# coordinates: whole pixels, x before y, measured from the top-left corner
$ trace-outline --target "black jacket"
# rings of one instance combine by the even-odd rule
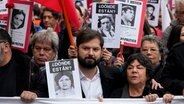
[[[2,75],[7,75],[7,72],[8,70],[11,71],[9,75],[16,75],[14,76],[9,76],[12,80],[9,82],[5,82],[9,79],[4,79],[5,84],[4,82],[4,84],[9,86],[4,87],[5,88],[1,87],[5,90],[3,92],[2,88],[1,90],[3,94],[0,95],[3,96],[10,96],[8,97],[15,96],[20,96],[21,93],[25,90],[32,90],[30,89],[34,88],[35,75],[37,74],[39,70],[37,66],[33,63],[29,57],[25,55],[21,52],[16,50],[12,50],[12,57],[10,61],[7,65],[5,65],[6,67],[3,66],[5,71],[4,72],[6,73],[1,72]],[[15,82],[13,85],[14,86],[9,85],[9,83],[12,83]],[[8,78],[8,77],[4,76],[4,78]],[[2,84],[1,82],[1,86],[4,86]],[[15,88],[11,88],[13,87],[17,87]],[[16,79],[13,79],[14,77]],[[3,81],[2,79],[1,81]],[[12,89],[9,89],[10,88]],[[10,90],[12,91],[9,91]]]
[[[17,78],[16,76],[17,80],[16,78],[17,84],[17,91],[18,95],[22,93],[23,90],[30,90],[34,89],[35,86],[36,76],[39,72],[39,68],[35,63],[31,61],[31,58],[18,51],[13,50],[15,51],[13,51],[13,56],[17,63],[19,67],[19,69],[17,69],[17,74],[16,72],[17,76],[16,74]]]
[[[58,59],[68,59],[69,58],[68,55],[68,49],[70,45],[70,42],[67,30],[66,29],[62,30],[59,34],[58,32],[59,36],[59,46],[58,55]]]
[[[110,98],[111,93],[117,88],[119,87],[115,77],[113,75],[115,74],[111,71],[114,70],[108,67],[106,67],[102,64],[99,64],[98,66],[99,68],[101,81],[103,96],[103,98]],[[82,90],[83,99],[84,97],[85,99],[85,96]],[[117,69],[116,71],[118,71]],[[108,68],[110,69],[107,69]]]
[[[35,81],[35,85],[34,89],[31,90],[36,93],[38,97],[47,97],[45,98],[49,97],[48,90],[47,79],[46,74],[46,70],[42,70],[44,71],[40,71],[38,75],[37,73],[36,79],[38,80]]]
[[[156,82],[160,83],[161,77],[162,72],[165,64],[164,63],[160,63],[159,65],[154,68],[153,78]]]
[[[182,91],[184,88],[184,43],[179,43],[177,44],[173,47],[169,53],[167,58],[166,60],[166,64],[163,70],[162,74],[161,83],[165,89],[176,95],[182,95]]]
[[[129,94],[129,92],[128,85],[126,85],[122,88],[120,88],[112,92],[111,97],[112,98],[132,98]],[[151,94],[149,93],[156,94],[160,97],[163,97],[164,93],[165,95],[165,90],[161,88],[160,88],[156,90],[151,89],[151,86],[150,85],[146,85],[141,96],[133,97],[134,98],[144,98],[142,97]]]

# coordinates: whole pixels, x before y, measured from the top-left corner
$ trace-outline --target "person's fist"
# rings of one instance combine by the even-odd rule
[[[33,92],[29,91],[23,91],[20,96],[21,100],[26,102],[30,102],[34,101],[37,97],[37,94]]]

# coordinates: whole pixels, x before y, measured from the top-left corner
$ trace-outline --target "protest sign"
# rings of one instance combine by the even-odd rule
[[[14,7],[10,9],[9,8],[8,15],[9,19],[8,20],[8,26],[7,30],[9,33],[12,39],[12,48],[14,48],[22,51],[23,52],[27,52],[28,50],[29,40],[30,36],[30,32],[32,20],[33,3],[34,2],[24,1],[17,1],[15,0],[14,3]]]
[[[117,30],[120,35],[120,40],[122,45],[126,46],[135,47],[139,48],[140,46],[141,41],[143,33],[143,28],[145,15],[146,9],[146,0],[120,0],[115,2],[118,3],[120,5],[118,11],[119,9],[118,13],[120,16],[120,18],[118,18],[117,17],[116,22],[118,26]]]
[[[92,29],[99,31],[104,39],[104,48],[119,48],[120,44],[120,34],[116,31],[118,30],[116,26],[117,26],[115,22],[118,14],[118,4],[114,4],[100,3],[93,3],[92,16]]]
[[[49,98],[82,98],[81,86],[80,83],[79,72],[77,59],[64,59],[66,60],[61,60],[46,62],[46,67],[47,77],[49,93]]]

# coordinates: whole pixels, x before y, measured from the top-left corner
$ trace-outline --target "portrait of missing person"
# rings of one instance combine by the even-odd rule
[[[155,7],[153,5],[149,4],[147,4],[147,12],[148,20],[155,20],[154,11],[155,11]]]
[[[102,15],[104,16],[99,16],[98,19],[98,30],[101,34],[103,37],[111,38],[114,37],[115,33],[114,34],[115,28],[114,27],[114,23],[112,19],[112,16]]]
[[[62,71],[64,72],[59,72],[55,77],[55,79],[54,79],[57,86],[56,91],[56,97],[67,97],[67,96],[75,94],[74,87],[74,83],[72,71]]]
[[[11,29],[19,29],[24,27],[25,17],[26,16],[24,11],[19,9],[13,9],[11,23]]]
[[[121,25],[134,26],[135,16],[136,10],[136,6],[122,4],[121,20]]]

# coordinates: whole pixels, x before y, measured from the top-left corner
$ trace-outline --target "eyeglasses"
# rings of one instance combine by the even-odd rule
[[[160,51],[157,49],[152,48],[150,49],[141,49],[141,51],[145,53],[149,52],[156,53]]]
[[[53,49],[51,48],[43,48],[35,46],[34,49],[39,52],[42,50],[45,52],[49,52]]]

